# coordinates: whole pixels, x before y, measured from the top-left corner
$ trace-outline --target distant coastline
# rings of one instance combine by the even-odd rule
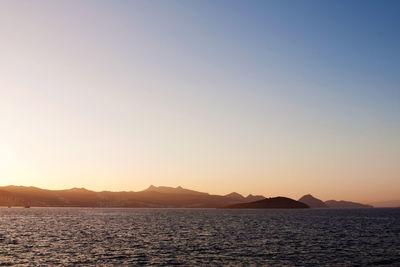
[[[48,190],[35,187],[15,186],[6,186],[0,187],[0,206],[11,207],[85,207],[136,208],[238,208],[304,208],[303,204],[311,208],[370,208],[373,206],[364,204],[346,201],[338,201],[330,200],[324,202],[310,195],[306,195],[296,201],[292,199],[283,197],[267,198],[261,195],[249,195],[245,197],[235,192],[225,195],[214,195],[183,188],[179,187],[151,186],[145,190],[136,192],[129,191],[115,192],[105,191],[97,192],[81,188],[75,188],[64,190]],[[271,199],[275,199],[276,203],[272,205]]]

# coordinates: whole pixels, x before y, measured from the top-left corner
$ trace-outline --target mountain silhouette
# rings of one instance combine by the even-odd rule
[[[148,192],[153,192],[166,193],[185,194],[205,195],[210,195],[207,193],[205,193],[187,189],[180,187],[182,186],[173,187],[161,186],[157,186],[151,185],[145,190],[143,191]]]
[[[52,207],[99,207],[144,208],[216,208],[220,207],[235,208],[301,208],[298,203],[304,204],[308,207],[315,208],[369,208],[373,206],[347,201],[339,201],[331,200],[324,202],[310,195],[305,195],[297,201],[284,197],[270,198],[267,199],[263,196],[250,194],[246,197],[236,192],[231,193],[223,196],[206,193],[183,188],[180,186],[176,187],[158,186],[152,185],[145,190],[136,192],[131,191],[113,192],[107,191],[97,192],[81,188],[75,188],[63,190],[53,190],[41,189],[36,187],[16,186],[6,186],[0,187],[0,206],[11,206]]]
[[[235,199],[242,202],[251,202],[259,200],[265,199],[265,197],[260,195],[254,195],[250,194],[246,197],[236,192],[232,192],[232,193],[225,195],[225,197],[229,197],[230,198]]]
[[[299,201],[308,205],[312,208],[371,208],[374,206],[354,202],[346,201],[340,200],[342,201],[330,200],[324,202],[321,200],[314,197],[310,194],[307,194],[302,197],[297,201]]]
[[[178,187],[154,186],[153,185],[145,190],[137,192],[113,192],[107,191],[97,192],[81,188],[75,188],[64,190],[48,190],[35,187],[13,186],[0,187],[0,206],[26,206],[28,204],[33,207],[119,207],[142,208],[213,208],[250,201],[255,198],[257,199],[264,198],[263,196],[251,196],[240,198],[235,194],[229,194],[225,196],[213,195],[183,188],[179,186]]]
[[[250,194],[245,198],[246,202],[252,202],[260,200],[265,199],[265,197],[261,195],[254,195]]]
[[[327,208],[327,205],[321,200],[314,197],[310,194],[307,194],[300,198],[298,201],[306,204],[310,207],[313,208]]]
[[[247,203],[242,203],[230,205],[224,207],[222,208],[231,209],[286,209],[305,208],[309,208],[309,206],[303,203],[289,198],[283,197],[276,197],[272,198],[265,198],[265,199]]]
[[[232,192],[232,193],[225,195],[225,197],[229,197],[235,199],[243,201],[245,200],[245,197],[240,194],[236,192]]]

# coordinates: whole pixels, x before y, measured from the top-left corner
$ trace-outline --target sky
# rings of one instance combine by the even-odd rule
[[[94,190],[139,191],[151,185],[178,186],[215,194],[239,193],[298,198],[309,192],[322,200],[339,199],[366,202],[400,199],[400,1],[313,1],[309,0],[291,1],[171,1],[53,1],[1,0],[0,5],[0,185],[22,185],[53,189],[83,187]]]

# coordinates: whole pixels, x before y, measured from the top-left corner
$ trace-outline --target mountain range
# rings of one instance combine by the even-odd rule
[[[17,186],[6,186],[0,187],[0,206],[26,206],[49,207],[109,207],[132,208],[218,208],[222,207],[229,208],[275,208],[279,206],[281,208],[296,208],[301,207],[303,203],[312,208],[369,208],[373,206],[354,202],[329,200],[325,202],[316,198],[309,194],[302,197],[297,201],[285,197],[267,198],[261,195],[252,195],[244,196],[236,192],[225,195],[215,195],[183,188],[180,186],[176,187],[156,186],[151,185],[145,190],[136,192],[130,191],[113,192],[109,191],[96,192],[82,188],[75,188],[64,190],[48,190],[35,187]],[[400,202],[392,201],[388,204],[385,202],[380,203],[379,208],[385,205],[399,206]]]
[[[300,198],[298,201],[306,204],[312,208],[373,208],[373,206],[354,202],[346,201],[340,200],[342,201],[331,200],[325,201],[325,202],[312,196],[311,194],[307,194]]]
[[[50,207],[104,207],[149,208],[215,208],[238,203],[249,202],[264,199],[264,196],[259,196],[249,195],[245,197],[235,192],[224,196],[218,195],[213,195],[183,188],[179,186],[175,188],[174,187],[156,186],[152,185],[145,190],[137,192],[128,191],[116,192],[106,191],[98,192],[92,191],[82,188],[76,188],[65,190],[53,190],[41,189],[36,187],[10,186],[0,187],[0,206],[27,206]]]

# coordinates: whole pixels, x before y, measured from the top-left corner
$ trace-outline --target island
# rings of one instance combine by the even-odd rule
[[[308,205],[298,201],[286,197],[282,197],[278,196],[280,197],[266,198],[261,200],[245,203],[241,203],[230,205],[221,208],[230,209],[300,209],[309,208],[309,206]]]

